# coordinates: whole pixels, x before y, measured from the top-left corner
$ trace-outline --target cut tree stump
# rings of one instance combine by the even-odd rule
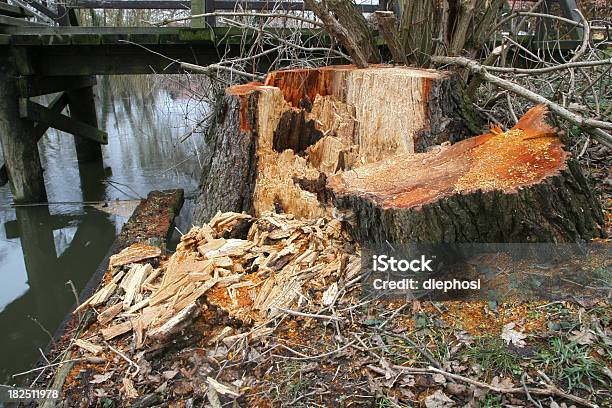
[[[219,211],[245,212],[257,216],[267,211],[291,214],[297,218],[340,217],[352,224],[353,235],[359,242],[573,242],[601,236],[603,222],[601,209],[578,165],[570,159],[556,133],[544,120],[546,109],[540,106],[531,111],[511,130],[505,133],[495,127],[490,133],[464,140],[466,136],[481,133],[470,131],[455,78],[447,72],[399,67],[381,66],[359,69],[352,66],[333,66],[321,68],[271,72],[264,82],[228,87],[208,136],[209,156],[205,163],[194,219],[199,225],[207,222]]]
[[[377,66],[361,69],[351,66],[333,66],[321,68],[279,71],[270,73],[264,83],[253,83],[228,88],[218,108],[216,118],[207,136],[209,154],[204,163],[199,196],[196,202],[194,220],[200,224],[207,222],[218,211],[244,211],[257,215],[268,210],[291,213],[298,217],[317,217],[329,213],[330,209],[325,203],[325,183],[328,176],[387,158],[393,155],[426,151],[429,147],[447,141],[456,141],[479,132],[465,109],[456,77],[452,73],[403,67]]]
[[[330,177],[329,185],[335,204],[354,213],[356,225],[353,233],[358,240],[377,243],[450,242],[573,242],[603,236],[603,218],[601,209],[578,165],[563,148],[557,134],[543,119],[548,110],[543,106],[537,106],[529,111],[510,131],[502,132],[498,127],[488,133],[422,154],[403,154]]]

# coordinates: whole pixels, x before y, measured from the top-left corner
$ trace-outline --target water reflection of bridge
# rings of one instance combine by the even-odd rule
[[[0,349],[4,350],[19,351],[19,353],[0,353],[0,367],[15,367],[20,365],[14,360],[23,361],[24,370],[36,359],[37,347],[44,347],[45,342],[41,343],[41,329],[37,322],[48,330],[53,331],[60,325],[64,310],[70,310],[75,301],[70,288],[66,283],[70,279],[78,289],[85,286],[91,275],[90,271],[95,271],[107,253],[116,235],[116,226],[107,213],[99,211],[91,207],[84,207],[82,212],[74,214],[52,214],[47,206],[20,206],[15,208],[16,219],[6,222],[4,226],[7,239],[19,238],[26,270],[28,290],[24,294],[7,305],[0,315],[0,326],[4,332],[0,339]],[[104,186],[100,181],[102,175],[94,173],[99,166],[86,163],[80,165],[81,185],[84,199],[93,201],[104,200]],[[67,248],[59,255],[55,244],[54,232],[67,228],[77,228]],[[36,322],[32,320],[28,316],[35,318]],[[77,273],[84,270],[88,273]]]

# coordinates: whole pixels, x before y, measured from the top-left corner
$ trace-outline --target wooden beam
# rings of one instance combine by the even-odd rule
[[[4,25],[7,26],[45,26],[45,24],[43,24],[22,19],[23,18],[12,17],[1,15],[0,16],[0,26]]]
[[[189,9],[191,6],[191,1],[163,0],[154,0],[150,1],[144,0],[76,0],[70,4],[70,8],[83,9]]]
[[[59,18],[58,14],[49,9],[43,5],[34,1],[33,1],[29,3],[28,4],[39,12],[48,17],[54,20],[58,20]]]
[[[54,98],[49,105],[48,109],[52,110],[54,112],[61,113],[68,104],[68,97],[66,93],[61,93]],[[33,130],[33,135],[37,142],[39,141],[47,130],[48,126],[41,123],[35,123]],[[0,187],[8,183],[8,174],[6,164],[3,163],[0,169]]]
[[[23,7],[15,5],[11,5],[4,3],[0,2],[0,15],[15,17],[32,17],[35,15],[30,11]]]
[[[50,109],[30,100],[26,98],[19,98],[19,109],[21,117],[28,120],[41,123],[50,127],[93,140],[101,144],[108,144],[108,137],[107,133],[97,128],[62,114],[55,112]]]
[[[35,76],[23,76],[18,79],[21,97],[29,97],[49,94],[58,92],[75,90],[96,85],[96,80],[95,76],[65,76],[57,77]]]
[[[46,193],[43,175],[37,144],[37,139],[34,133],[34,125],[29,121],[20,119],[19,104],[19,91],[15,81],[16,73],[12,56],[0,53],[0,142],[2,146],[4,159],[7,166],[9,179],[14,202],[41,202],[46,201]]]
[[[71,117],[76,120],[97,129],[98,125],[93,88],[91,86],[66,92],[68,93],[69,105]],[[101,144],[91,139],[82,137],[78,134],[74,134],[74,139],[78,163],[99,161],[102,166],[102,155]],[[99,169],[103,172],[103,168]]]

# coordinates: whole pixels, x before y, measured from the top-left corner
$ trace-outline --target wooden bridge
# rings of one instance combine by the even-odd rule
[[[0,169],[0,186],[10,181],[14,202],[45,202],[47,197],[37,144],[48,128],[55,128],[74,135],[78,163],[97,162],[103,167],[101,145],[107,143],[107,134],[98,128],[93,91],[97,75],[132,74],[173,74],[181,71],[180,65],[171,61],[176,60],[201,65],[208,65],[219,61],[221,56],[236,56],[245,39],[245,30],[217,26],[214,17],[192,19],[191,26],[168,27],[80,27],[75,10],[80,8],[161,9],[189,9],[193,15],[220,9],[233,10],[237,3],[230,1],[206,0],[180,1],[176,0],[76,0],[68,6],[60,5],[54,10],[46,5],[46,0],[25,3],[20,0],[0,0],[0,141],[3,149],[4,163]],[[301,2],[272,3],[257,1],[248,4],[249,10],[264,10],[271,6],[294,10],[305,7]],[[30,98],[48,94],[57,94],[47,107]],[[384,1],[378,6],[363,6],[364,11],[372,11],[385,5]],[[50,24],[31,21],[34,16],[44,17]],[[287,33],[280,29],[278,35],[282,37]],[[68,107],[71,116],[62,113]]]
[[[214,16],[194,18],[190,26],[168,27],[80,27],[75,10],[84,8],[107,9],[180,9],[191,10],[191,16],[218,10],[234,10],[237,2],[225,0],[71,0],[68,5],[57,4],[53,11],[45,0],[0,0],[0,140],[4,155],[4,164],[0,169],[0,186],[10,181],[14,202],[46,202],[46,192],[37,143],[49,127],[73,134],[79,163],[94,162],[103,168],[101,145],[107,143],[107,134],[98,128],[93,91],[97,75],[169,73],[181,72],[180,65],[172,60],[202,65],[218,62],[221,56],[236,56],[245,41],[245,30],[217,26]],[[302,1],[284,1],[278,2],[257,0],[243,4],[250,10],[304,10]],[[379,0],[377,5],[360,5],[364,13],[387,8],[387,0]],[[47,107],[30,98],[48,94],[57,94]],[[574,0],[562,0],[571,18],[579,20],[579,16],[573,12]],[[34,16],[44,19],[48,23],[32,22]],[[302,30],[304,37],[312,36],[313,32]],[[286,32],[279,28],[278,36],[282,38]],[[68,107],[71,116],[62,113]],[[258,33],[252,32],[253,39]]]

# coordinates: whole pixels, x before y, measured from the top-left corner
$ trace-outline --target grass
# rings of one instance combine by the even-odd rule
[[[479,404],[479,408],[502,408],[502,399],[501,395],[497,394],[492,394],[490,393],[485,396],[483,400],[481,400]]]
[[[522,371],[519,366],[517,357],[510,352],[504,342],[500,339],[489,336],[475,338],[475,342],[470,346],[466,352],[466,356],[472,361],[476,362],[486,371],[496,370],[500,374],[508,375],[513,374],[518,374]]]
[[[310,381],[303,378],[302,373],[303,365],[300,363],[289,362],[284,366],[283,373],[283,378],[279,380],[278,386],[271,390],[275,397],[275,402],[281,402],[285,403],[293,401],[312,385]]]
[[[553,378],[566,384],[567,391],[571,391],[576,388],[581,388],[589,390],[593,388],[592,383],[594,382],[607,385],[607,378],[602,363],[590,356],[590,348],[588,345],[582,346],[572,342],[567,342],[560,338],[554,338],[549,342],[549,347],[538,354],[535,360],[544,365],[548,373],[552,374]]]

